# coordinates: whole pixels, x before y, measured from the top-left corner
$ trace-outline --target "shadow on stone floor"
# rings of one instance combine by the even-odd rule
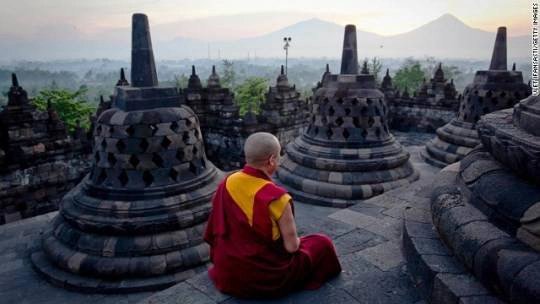
[[[408,279],[404,260],[402,256],[399,244],[401,233],[401,220],[403,211],[410,204],[425,204],[425,190],[438,169],[423,163],[418,154],[421,147],[415,146],[406,146],[407,150],[411,153],[411,160],[421,173],[420,180],[406,187],[399,188],[346,209],[340,209],[302,204],[298,202],[296,206],[298,230],[302,235],[320,232],[325,233],[333,238],[344,270],[342,274],[316,291],[301,291],[284,298],[263,302],[271,303],[416,303],[421,299]],[[189,280],[157,293],[142,293],[126,295],[113,295],[83,294],[67,291],[48,284],[33,271],[27,257],[28,251],[42,228],[56,213],[51,213],[0,227],[0,247],[3,251],[0,255],[0,302],[5,303],[156,303],[252,303],[259,302],[231,298],[218,292],[208,278],[207,273],[202,273]]]

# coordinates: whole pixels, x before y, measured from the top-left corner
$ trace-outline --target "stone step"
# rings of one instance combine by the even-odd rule
[[[466,270],[441,240],[435,228],[431,222],[431,210],[421,209],[413,206],[406,210],[403,227],[403,250],[407,264],[407,268],[411,279],[427,302],[439,304],[460,303],[504,303],[483,286],[473,275],[469,274]]]

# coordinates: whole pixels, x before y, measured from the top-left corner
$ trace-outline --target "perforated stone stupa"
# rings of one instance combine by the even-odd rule
[[[413,131],[434,132],[437,128],[441,127],[451,121],[456,115],[458,109],[461,96],[458,96],[453,80],[446,79],[442,67],[442,63],[440,63],[434,73],[434,76],[427,83],[425,80],[420,89],[413,94],[413,98],[407,97],[405,93],[403,97],[392,87],[392,81],[388,69],[381,85],[381,89],[385,95],[389,108],[389,123],[391,129],[403,131]]]
[[[188,86],[184,91],[185,103],[191,107],[201,119],[201,127],[204,137],[205,145],[208,158],[222,170],[233,170],[241,168],[245,162],[243,151],[244,143],[248,136],[256,132],[269,132],[277,136],[283,146],[292,141],[306,124],[307,104],[300,99],[300,94],[296,89],[294,85],[290,85],[282,67],[281,72],[276,81],[276,85],[269,87],[258,115],[250,109],[244,115],[240,115],[240,107],[234,103],[234,94],[227,88],[221,86],[219,77],[214,66],[207,82],[207,87],[203,87],[194,67],[192,67],[192,74],[189,79]]]
[[[222,87],[219,76],[216,71],[215,66],[212,67],[212,72],[207,81],[207,86],[203,87],[202,83],[193,65],[191,75],[189,79],[188,86],[184,91],[185,101],[195,112],[201,120],[201,129],[203,133],[207,156],[215,165],[224,170],[231,170],[240,168],[243,164],[243,147],[241,143],[243,125],[238,106],[233,102],[234,95],[229,88]]]
[[[478,134],[482,144],[474,149],[460,161],[444,168],[434,182],[431,198],[431,219],[438,234],[458,261],[484,285],[499,297],[509,303],[530,304],[537,303],[540,298],[540,96],[530,96],[519,103],[512,109],[499,110],[481,117],[477,124]],[[429,273],[416,257],[423,255],[418,238],[407,254],[411,273],[416,282],[430,282]],[[406,226],[405,236],[409,235],[411,227]],[[429,261],[424,255],[423,260]]]
[[[112,107],[98,117],[94,133],[93,166],[90,174],[62,200],[59,213],[42,236],[40,249],[30,255],[35,269],[49,281],[62,287],[87,292],[128,292],[158,289],[168,287],[193,275],[196,268],[208,260],[208,248],[202,238],[205,223],[211,207],[211,198],[222,175],[206,158],[198,118],[190,108],[180,104],[180,95],[176,88],[158,87],[147,16],[140,14],[133,14],[131,86],[117,86]]]
[[[93,133],[96,126],[97,120],[102,113],[107,110],[111,108],[113,103],[114,95],[110,95],[110,98],[106,101],[101,94],[99,103],[95,113],[92,113],[89,118],[91,125],[90,130],[88,131],[90,140],[93,146]],[[128,86],[130,85],[125,76],[124,68],[121,68],[120,73],[120,77],[115,86]]]
[[[8,93],[8,103],[0,113],[0,224],[6,223],[52,211],[57,209],[58,202],[63,195],[77,184],[89,170],[90,162],[83,152],[82,138],[77,139],[68,135],[66,128],[49,102],[47,111],[40,111],[32,104],[25,91],[19,84],[17,76],[12,74],[12,85]]]
[[[265,100],[261,107],[259,118],[260,123],[269,125],[268,131],[276,135],[283,147],[300,135],[302,128],[307,124],[308,118],[307,103],[302,100],[300,94],[296,89],[296,85],[290,85],[287,75],[285,74],[283,65],[282,64],[280,74],[277,78],[275,86],[270,86],[265,96]]]
[[[311,117],[307,129],[286,148],[286,156],[276,176],[298,200],[308,203],[339,207],[345,207],[393,188],[401,186],[417,179],[418,175],[409,161],[409,155],[389,132],[387,119],[388,109],[382,92],[376,88],[374,75],[366,73],[358,74],[356,30],[354,25],[347,25],[345,31],[340,74],[325,74],[319,88],[314,92]]]
[[[447,124],[436,131],[437,137],[426,144],[426,150],[422,154],[426,161],[431,164],[442,167],[460,160],[476,146],[480,143],[476,128],[476,124],[481,116],[498,110],[511,107],[523,98],[530,94],[529,87],[523,81],[522,72],[513,70],[507,71],[507,50],[506,27],[500,27],[497,32],[493,53],[489,70],[477,71],[473,82],[464,89],[463,99],[460,104],[458,116]]]

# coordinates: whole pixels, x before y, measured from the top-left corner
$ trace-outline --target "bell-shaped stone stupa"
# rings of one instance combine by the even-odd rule
[[[97,120],[94,132],[93,165],[91,172],[82,182],[65,196],[60,205],[60,212],[42,236],[41,249],[31,254],[35,269],[49,281],[63,287],[88,292],[132,292],[165,288],[193,275],[209,258],[208,249],[202,238],[205,223],[211,207],[211,198],[222,175],[206,158],[198,118],[190,108],[180,104],[180,95],[175,87],[158,87],[147,16],[140,14],[133,14],[131,86],[116,86],[112,108],[103,112]]]
[[[417,179],[418,175],[409,161],[409,155],[389,132],[387,120],[388,109],[385,103],[384,94],[377,88],[374,76],[364,69],[364,73],[359,73],[357,60],[356,29],[354,25],[347,25],[345,30],[341,68],[341,74],[325,74],[324,78],[313,97],[311,117],[307,129],[286,148],[287,154],[276,176],[290,191],[296,199],[303,202],[328,206],[345,207],[393,188],[401,186]]]
[[[497,32],[493,53],[489,70],[477,71],[473,83],[466,87],[460,104],[458,116],[447,124],[437,130],[437,137],[426,144],[426,150],[421,154],[428,163],[442,167],[460,160],[476,146],[480,143],[476,128],[476,124],[481,116],[502,109],[509,108],[530,94],[528,85],[523,82],[523,77],[520,71],[507,71],[507,43],[505,27],[500,27]]]

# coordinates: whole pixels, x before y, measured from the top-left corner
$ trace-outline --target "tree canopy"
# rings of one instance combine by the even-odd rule
[[[69,132],[75,130],[78,121],[82,127],[87,130],[90,126],[89,115],[95,112],[95,107],[86,101],[86,89],[83,88],[76,91],[73,91],[65,89],[47,89],[40,91],[38,95],[33,99],[33,103],[37,106],[37,108],[43,111],[47,111],[47,102],[50,101],[52,107],[58,114],[66,126]]]
[[[408,58],[404,63],[401,68],[397,71],[393,79],[393,84],[398,90],[403,91],[406,89],[410,92],[418,89],[421,85],[426,76],[419,61]]]
[[[368,58],[364,58],[366,59],[364,60],[368,62],[368,67],[370,71],[371,74],[374,75],[376,81],[379,82],[380,82],[380,73],[383,65],[380,59],[376,57],[372,57],[371,60],[368,60]]]
[[[258,77],[249,77],[241,84],[235,89],[235,100],[237,104],[240,108],[240,114],[243,115],[250,109],[256,113],[258,113],[261,105],[264,101],[265,97],[265,93],[267,89],[268,85],[268,81],[266,79]]]

